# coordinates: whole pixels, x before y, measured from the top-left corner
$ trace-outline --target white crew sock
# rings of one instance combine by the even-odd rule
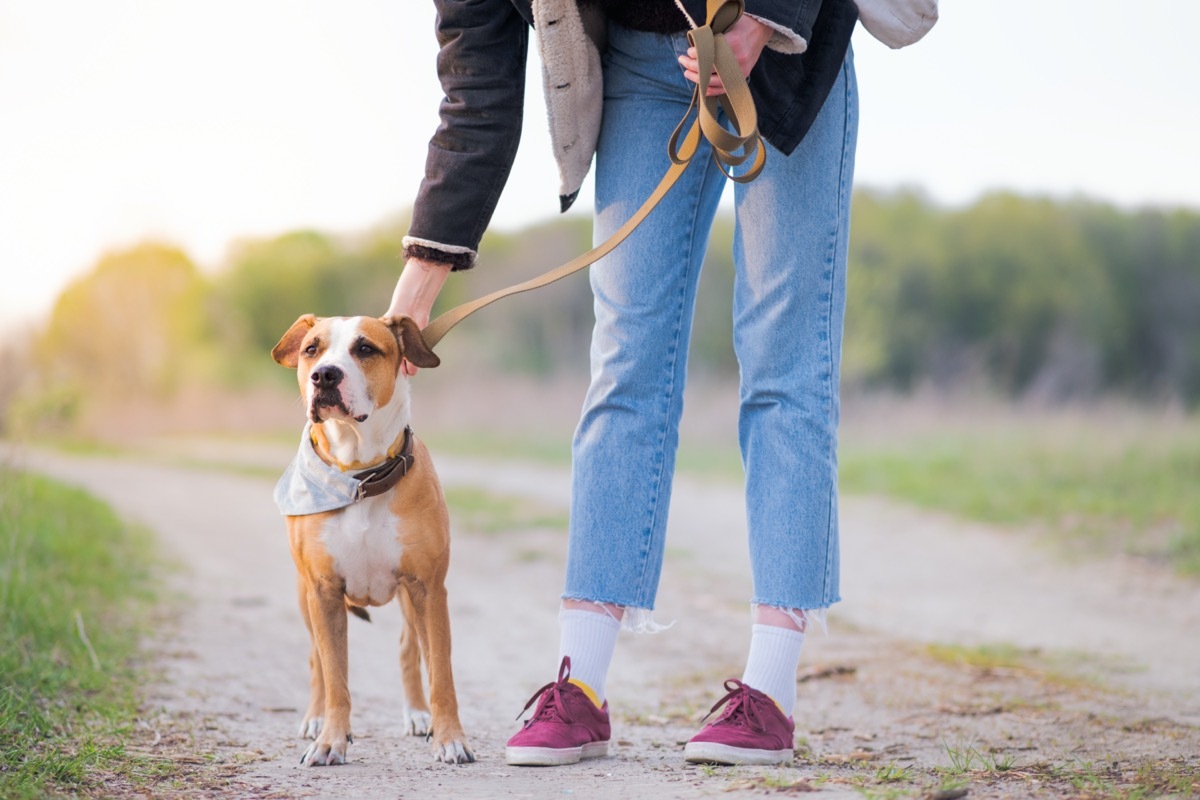
[[[604,704],[607,672],[614,653],[620,622],[607,613],[580,609],[562,609],[559,614],[560,634],[559,664],[565,655],[571,658],[570,677],[572,682],[581,684],[594,695],[592,699],[598,707]]]
[[[801,651],[805,638],[805,633],[791,629],[762,624],[753,624],[749,655],[742,681],[772,698],[780,707],[786,716],[791,717],[796,701],[796,675]]]

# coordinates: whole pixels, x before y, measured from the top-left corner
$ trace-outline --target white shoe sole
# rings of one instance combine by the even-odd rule
[[[506,764],[516,766],[556,766],[574,764],[582,760],[607,756],[609,741],[584,744],[580,747],[570,748],[506,747]]]
[[[710,742],[689,742],[685,747],[684,755],[686,762],[731,765],[778,765],[789,764],[793,761],[794,753],[790,750],[764,750],[734,747]]]

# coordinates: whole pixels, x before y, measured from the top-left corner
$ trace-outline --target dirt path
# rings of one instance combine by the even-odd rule
[[[471,531],[456,525],[450,582],[456,675],[463,721],[480,760],[462,768],[434,764],[427,743],[402,736],[394,609],[374,611],[375,622],[350,627],[355,741],[346,767],[314,769],[297,765],[304,743],[294,735],[307,693],[307,638],[294,606],[293,568],[267,479],[146,459],[80,458],[10,451],[7,459],[83,486],[157,533],[180,568],[170,578],[185,600],[179,618],[148,645],[159,657],[164,679],[151,690],[144,747],[194,766],[195,781],[154,794],[230,796],[447,797],[706,797],[810,786],[833,799],[897,787],[916,793],[965,782],[974,797],[1074,797],[1081,782],[1102,786],[1200,786],[1200,588],[1127,561],[1069,563],[1024,535],[997,532],[873,500],[846,499],[843,506],[843,602],[830,614],[832,636],[809,635],[800,687],[797,766],[789,769],[710,769],[682,764],[679,749],[717,695],[722,678],[739,675],[748,635],[748,575],[740,494],[734,487],[678,481],[657,618],[676,625],[662,636],[623,636],[609,679],[616,745],[611,758],[555,770],[513,769],[503,763],[503,746],[529,693],[552,677],[557,631],[555,618],[565,542],[561,532],[538,530]],[[446,486],[474,486],[558,508],[567,502],[567,477],[558,471],[437,458]],[[205,449],[194,443],[190,457],[280,470],[290,455],[288,448]],[[932,657],[921,643],[1017,648],[1021,658],[991,664],[971,649],[961,659]]]

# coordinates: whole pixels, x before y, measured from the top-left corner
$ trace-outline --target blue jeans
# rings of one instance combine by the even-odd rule
[[[743,460],[755,604],[807,610],[823,609],[839,600],[837,457],[838,393],[851,187],[857,126],[857,94],[852,57],[848,53],[841,73],[810,132],[789,157],[768,146],[765,170],[753,183],[735,185],[733,338],[740,369],[739,439]],[[590,269],[596,319],[591,348],[591,382],[573,444],[573,494],[565,597],[652,610],[660,577],[697,283],[711,225],[726,180],[704,147],[675,187],[624,244]],[[666,140],[689,104],[692,88],[675,59],[688,48],[685,36],[668,37],[611,26],[604,66],[605,106],[596,164],[595,241],[604,241],[637,210],[667,169]]]

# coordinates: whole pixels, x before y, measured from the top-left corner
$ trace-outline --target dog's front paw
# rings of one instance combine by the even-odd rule
[[[435,760],[446,764],[460,764],[471,763],[475,762],[475,756],[464,739],[457,739],[435,744]]]
[[[351,736],[329,737],[322,735],[308,747],[301,759],[301,765],[308,766],[337,765],[346,763],[348,745],[352,740]]]
[[[430,733],[432,728],[430,711],[425,710],[405,709],[404,713],[404,725],[406,734],[416,736],[424,736]]]
[[[312,739],[316,739],[320,733],[323,725],[323,717],[319,716],[305,717],[300,724],[298,734],[301,738]]]

